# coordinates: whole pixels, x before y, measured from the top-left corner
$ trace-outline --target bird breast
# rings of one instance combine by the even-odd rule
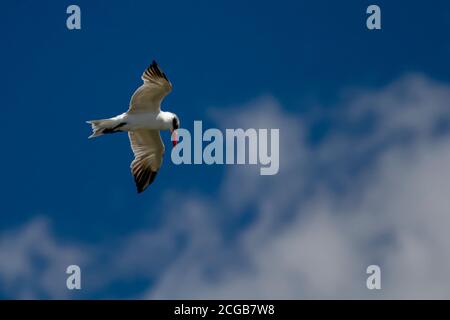
[[[130,130],[141,129],[151,129],[160,130],[165,129],[163,120],[159,116],[158,118],[159,113],[145,112],[140,112],[138,113],[131,113],[126,115],[124,119],[127,123]]]

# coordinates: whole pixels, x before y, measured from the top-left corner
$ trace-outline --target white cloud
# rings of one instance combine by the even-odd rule
[[[449,242],[450,208],[450,139],[445,130],[450,114],[450,88],[413,74],[377,91],[360,93],[348,98],[342,105],[349,106],[332,111],[334,117],[340,117],[345,126],[334,130],[319,146],[308,146],[304,139],[309,123],[284,112],[273,99],[265,99],[240,109],[236,114],[227,110],[232,116],[225,119],[225,126],[236,125],[240,121],[247,121],[237,126],[251,127],[256,116],[261,127],[280,127],[282,136],[280,175],[266,179],[253,174],[246,168],[232,167],[225,180],[219,202],[224,215],[245,214],[246,206],[253,204],[257,213],[253,224],[239,233],[232,245],[222,244],[202,255],[216,256],[225,253],[229,260],[221,265],[210,265],[207,259],[182,259],[166,272],[159,284],[150,291],[150,298],[431,298],[450,298],[450,286],[446,271],[450,268]],[[366,266],[377,263],[382,269],[382,290],[378,292],[366,290]],[[354,134],[352,128],[362,129],[364,133]],[[207,269],[214,269],[214,277],[208,276]],[[192,247],[192,251],[197,252],[202,248]]]
[[[2,289],[2,294],[19,299],[51,298],[66,298],[70,296],[70,292],[66,287],[66,269],[68,265],[75,264],[82,266],[87,260],[87,253],[77,247],[65,244],[59,243],[51,233],[48,222],[43,217],[38,217],[22,227],[4,234],[0,238],[0,281]]]

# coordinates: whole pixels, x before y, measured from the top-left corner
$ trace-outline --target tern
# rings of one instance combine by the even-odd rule
[[[165,74],[159,67],[155,60],[144,72],[141,77],[143,84],[134,93],[131,98],[128,111],[117,116],[107,119],[86,121],[91,125],[93,133],[89,138],[97,137],[105,134],[109,134],[119,132],[128,132],[131,148],[135,157],[130,166],[135,182],[138,194],[143,192],[154,180],[162,164],[162,160],[165,148],[160,135],[160,130],[170,130],[173,147],[177,144],[178,139],[176,130],[180,127],[180,121],[176,114],[169,112],[161,111],[161,101],[172,91],[172,85]]]

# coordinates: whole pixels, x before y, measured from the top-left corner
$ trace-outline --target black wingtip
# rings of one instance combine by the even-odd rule
[[[136,185],[137,189],[137,193],[139,194],[143,192],[144,190],[145,192],[146,187],[144,187],[144,185],[137,183]]]
[[[149,185],[151,185],[155,179],[158,172],[159,171],[152,171],[149,182]]]
[[[158,172],[159,171],[149,171],[151,172],[146,172],[145,175],[142,180],[138,179],[135,176],[135,181],[137,189],[137,193],[139,194],[146,190],[153,182],[155,179]],[[148,184],[145,182],[148,181]]]

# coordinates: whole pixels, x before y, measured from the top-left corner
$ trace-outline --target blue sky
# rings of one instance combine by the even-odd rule
[[[397,138],[397,133],[374,145],[364,141],[370,121],[353,123],[350,118],[366,93],[377,101],[386,95],[394,100],[413,94],[417,84],[424,96],[441,97],[434,88],[450,83],[450,3],[436,0],[432,5],[424,1],[321,1],[314,1],[183,1],[160,2],[146,1],[113,2],[109,1],[15,1],[3,5],[0,15],[2,41],[1,80],[4,119],[2,141],[4,155],[1,160],[2,192],[3,196],[0,229],[5,244],[39,219],[45,221],[36,228],[46,234],[60,250],[55,250],[55,259],[65,252],[65,245],[93,250],[85,265],[89,273],[101,272],[100,256],[105,256],[106,261],[116,261],[115,254],[143,230],[175,241],[175,249],[166,251],[165,262],[148,260],[137,274],[131,267],[121,274],[112,274],[96,286],[69,296],[76,298],[122,298],[139,297],[157,287],[164,287],[153,296],[171,297],[171,291],[162,285],[170,275],[164,270],[170,266],[183,267],[184,242],[192,235],[188,232],[171,236],[176,227],[167,221],[170,211],[182,211],[191,204],[200,212],[197,205],[214,217],[213,225],[219,224],[220,243],[231,243],[239,248],[223,246],[233,259],[241,255],[240,240],[260,220],[259,194],[249,193],[245,201],[234,206],[233,193],[225,192],[235,169],[228,166],[174,166],[167,155],[154,184],[143,194],[136,194],[133,180],[129,170],[132,155],[126,135],[112,135],[89,141],[90,128],[84,121],[117,115],[127,109],[130,96],[141,83],[140,74],[153,59],[157,60],[173,84],[175,90],[164,100],[163,108],[177,113],[184,128],[193,129],[193,120],[202,120],[205,127],[227,127],[252,126],[250,109],[261,113],[262,124],[278,123],[282,132],[288,122],[302,130],[285,129],[294,134],[290,148],[317,148],[337,135],[351,148],[359,143],[376,153]],[[312,188],[307,192],[297,190],[306,203],[315,197],[317,181],[330,181],[326,188],[339,195],[356,193],[353,186],[345,187],[341,175],[348,171],[355,175],[370,175],[372,153],[362,152],[357,158],[344,151],[338,157],[330,146],[331,159],[350,164],[342,167],[324,163],[322,169],[308,173]],[[256,184],[288,184],[288,179],[305,180],[302,161],[319,160],[299,155],[298,171],[281,166],[279,176],[254,178],[251,167],[238,168],[239,176]],[[33,297],[64,297],[64,291],[48,292],[37,284],[23,284],[25,278],[18,272],[11,285],[0,287],[0,297],[17,298],[25,292],[33,292]],[[367,5],[377,3],[382,10],[382,30],[368,31],[365,25]],[[66,28],[66,7],[71,4],[80,5],[82,15],[82,30],[70,31]],[[206,264],[210,274],[220,277],[230,269],[216,271],[215,262]],[[276,224],[288,224],[292,216],[282,214]],[[233,117],[234,113],[247,114],[244,123]],[[211,260],[221,259],[214,248],[209,252]],[[210,204],[228,205],[210,213]],[[206,234],[211,226],[206,223],[198,231]],[[265,211],[282,210],[273,203]],[[144,270],[159,266],[149,277]],[[267,122],[276,110],[281,117]],[[290,205],[288,195],[277,200]],[[165,144],[170,143],[168,133],[162,133]],[[16,281],[22,282],[20,291],[14,288]],[[1,258],[8,261],[8,247]],[[412,129],[421,129],[419,120]],[[205,296],[214,291],[203,290]]]

